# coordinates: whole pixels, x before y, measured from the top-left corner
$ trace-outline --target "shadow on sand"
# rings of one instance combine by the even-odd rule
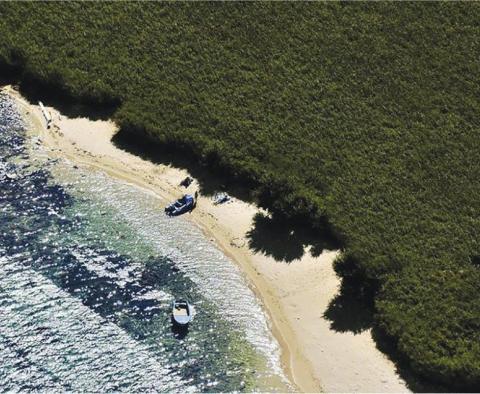
[[[406,383],[408,388],[414,392],[448,392],[448,388],[437,384],[431,383],[414,373],[408,361],[400,356],[393,338],[387,336],[383,330],[376,325],[375,318],[375,295],[378,290],[376,284],[368,281],[358,269],[353,260],[348,258],[344,259],[340,258],[334,264],[337,274],[342,280],[339,292],[330,302],[323,315],[330,323],[331,329],[338,332],[350,332],[354,334],[359,334],[370,328],[376,347],[395,364],[396,372]]]
[[[246,234],[249,246],[254,252],[260,252],[272,257],[277,261],[289,263],[302,257],[307,249],[313,257],[317,257],[325,250],[335,250],[339,248],[339,244],[327,229],[316,229],[304,222],[295,222],[291,220],[287,220],[277,215],[270,216],[259,213],[254,217],[252,229]],[[200,192],[204,195],[211,196],[218,192],[224,191],[240,200],[248,202],[254,202],[253,185],[230,176],[220,171],[212,170],[193,158],[191,154],[182,151],[176,148],[153,143],[140,135],[136,135],[130,131],[120,130],[111,141],[119,148],[156,164],[170,165],[174,167],[183,169],[188,171],[190,175],[198,180]]]
[[[254,218],[253,223],[253,227],[247,234],[249,246],[254,252],[259,252],[272,257],[278,261],[289,263],[302,257],[307,249],[312,257],[317,257],[325,250],[335,250],[339,248],[338,242],[331,236],[327,230],[322,230],[314,229],[310,226],[304,223],[295,223],[275,215],[269,216],[259,213]]]
[[[377,347],[395,363],[398,373],[407,383],[410,390],[417,392],[446,392],[448,388],[427,383],[413,373],[407,361],[400,357],[393,340],[385,335],[374,323],[374,295],[364,291],[366,287],[341,275],[342,283],[339,293],[333,298],[324,314],[325,318],[331,322],[331,328],[336,331],[357,334],[372,328],[372,335]],[[335,250],[342,247],[327,229],[314,229],[305,223],[295,222],[272,215],[257,214],[254,219],[253,227],[247,234],[249,246],[254,252],[260,252],[272,257],[279,262],[290,263],[302,257],[306,249],[314,257],[318,256],[325,250]],[[214,177],[211,170],[200,164],[190,154],[177,148],[166,147],[160,144],[156,144],[144,136],[120,130],[115,136],[112,142],[119,148],[157,164],[171,165],[175,167],[185,169],[199,181],[200,191],[205,195],[213,195],[219,191],[226,191],[231,195],[244,201],[250,202],[254,200],[252,192],[253,186],[216,171]],[[83,100],[74,99],[56,84],[50,85],[34,79],[23,78],[17,69],[5,69],[0,66],[0,85],[12,84],[18,86],[21,94],[32,103],[42,102],[59,110],[63,114],[69,117],[86,117],[93,120],[103,120],[110,119],[119,106],[119,102],[97,104]],[[176,339],[184,339],[188,333],[188,328],[178,327],[172,324],[172,333]]]
[[[372,328],[372,336],[377,348],[391,360],[395,365],[396,371],[401,378],[406,382],[407,386],[412,392],[421,393],[434,393],[457,392],[453,388],[430,382],[414,373],[408,361],[400,355],[395,345],[395,341],[390,337],[385,334],[383,330],[374,325]],[[452,385],[456,384],[453,381]]]
[[[212,196],[216,193],[225,191],[232,196],[245,201],[252,202],[252,194],[253,186],[234,178],[218,169],[207,168],[206,163],[201,163],[193,157],[192,153],[184,148],[156,143],[147,136],[139,132],[138,134],[131,131],[120,129],[115,135],[112,141],[116,147],[140,157],[155,164],[161,164],[187,170],[192,177],[197,179],[199,184],[199,190],[203,195]]]
[[[372,335],[377,347],[395,363],[398,373],[406,382],[410,390],[417,392],[446,392],[447,388],[427,383],[413,373],[408,363],[399,357],[393,340],[384,335],[374,324],[374,298],[375,290],[365,284],[363,276],[357,273],[350,260],[345,264],[336,264],[336,271],[343,280],[339,293],[333,298],[324,314],[325,318],[331,322],[331,328],[336,331],[357,334],[372,328]],[[252,250],[272,257],[280,263],[292,263],[303,256],[306,251],[316,258],[325,250],[336,250],[341,248],[341,244],[332,236],[326,225],[324,229],[314,229],[308,224],[285,219],[277,215],[267,215],[260,213],[254,217],[252,229],[246,234],[249,246]],[[176,147],[170,147],[154,143],[140,134],[119,130],[112,142],[119,148],[156,164],[169,165],[186,170],[198,180],[201,193],[208,196],[220,191],[224,191],[241,200],[250,202],[255,201],[251,192],[253,187],[229,176],[218,172],[201,164],[190,154]],[[183,334],[174,332],[176,338],[181,338]]]
[[[338,277],[342,279],[341,285],[338,294],[331,300],[327,309],[324,313],[324,317],[332,323],[330,325],[333,330],[340,332],[350,332],[357,334],[372,327],[374,319],[374,299],[379,287],[378,283],[369,279],[354,258],[345,253],[341,253],[333,263],[334,269]]]
[[[330,321],[330,326],[334,331],[341,332],[350,332],[357,334],[371,328],[373,324],[374,312],[373,298],[366,297],[359,293],[357,288],[353,287],[345,280],[343,280],[339,292],[331,301],[327,309],[324,313],[324,318]]]
[[[37,104],[40,100],[47,106],[53,107],[59,111],[64,115],[71,118],[84,117],[93,120],[106,120],[111,118],[120,105],[120,101],[116,99],[107,99],[105,98],[101,101],[91,98],[86,97],[82,98],[76,98],[71,96],[64,87],[63,81],[60,76],[56,79],[49,82],[43,81],[31,75],[25,75],[22,66],[11,66],[0,63],[0,86],[7,85],[12,85],[16,86],[21,94],[32,104]]]

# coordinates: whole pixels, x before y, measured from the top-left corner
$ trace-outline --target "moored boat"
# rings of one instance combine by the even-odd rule
[[[193,313],[192,306],[185,300],[174,300],[172,307],[172,318],[175,323],[181,326],[186,326],[192,319],[192,311]]]

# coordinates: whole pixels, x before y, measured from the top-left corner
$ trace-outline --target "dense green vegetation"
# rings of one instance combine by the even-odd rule
[[[345,248],[344,260],[354,263],[357,277],[375,287],[376,324],[396,341],[398,350],[420,375],[459,388],[480,388],[480,182],[480,61],[480,8],[478,4],[430,3],[321,4],[265,3],[246,4],[90,3],[0,3],[0,61],[21,68],[23,80],[35,80],[61,89],[72,97],[96,103],[119,103],[114,117],[124,129],[191,152],[199,160],[251,185],[254,197],[270,210],[291,217],[307,218],[315,225],[328,225]]]

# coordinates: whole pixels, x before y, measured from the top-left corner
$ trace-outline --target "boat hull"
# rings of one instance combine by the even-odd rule
[[[183,300],[174,301],[172,307],[172,319],[173,323],[179,326],[185,326],[189,324],[192,319],[192,307],[188,302]]]
[[[192,196],[188,195],[186,195],[169,205],[165,208],[165,213],[170,216],[176,216],[192,211],[195,205],[195,200]]]

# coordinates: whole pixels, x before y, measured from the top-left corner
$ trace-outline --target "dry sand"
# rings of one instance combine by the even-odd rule
[[[261,253],[255,253],[250,249],[246,234],[251,229],[254,215],[262,210],[255,206],[236,199],[225,205],[215,206],[210,197],[200,195],[197,208],[191,215],[184,215],[202,229],[207,237],[217,244],[229,257],[239,265],[270,317],[272,331],[281,346],[283,367],[290,379],[301,392],[402,392],[409,391],[405,383],[398,375],[394,364],[377,349],[369,329],[355,335],[351,332],[338,332],[331,328],[331,322],[323,316],[330,302],[338,294],[340,283],[331,265],[338,251],[325,251],[318,257],[314,258],[307,252],[300,258],[288,264]],[[48,108],[53,117],[53,126],[47,130],[40,108],[29,103],[9,86],[6,90],[15,98],[31,123],[31,131],[39,136],[52,156],[67,158],[78,165],[105,172],[111,176],[152,191],[166,203],[185,193],[185,189],[178,186],[180,181],[189,174],[184,170],[152,163],[119,149],[112,144],[111,140],[116,131],[116,125],[109,121],[93,121],[83,118],[70,119],[52,108]],[[191,193],[199,187],[196,180],[188,189]]]

